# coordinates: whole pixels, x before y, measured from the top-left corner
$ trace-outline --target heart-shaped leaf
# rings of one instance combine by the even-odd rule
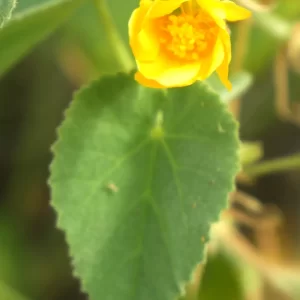
[[[152,300],[173,300],[183,292],[184,284],[190,279],[196,266],[203,258],[204,244],[208,237],[210,224],[217,220],[220,212],[226,205],[227,194],[233,189],[233,180],[238,168],[238,151],[237,125],[218,96],[210,91],[205,84],[196,84],[189,87],[172,89],[165,91],[148,89],[140,86],[128,75],[119,75],[97,81],[79,92],[66,115],[66,119],[59,131],[59,139],[54,148],[55,157],[51,169],[52,203],[58,213],[58,226],[65,230],[70,247],[76,274],[82,279],[83,287],[93,299]]]

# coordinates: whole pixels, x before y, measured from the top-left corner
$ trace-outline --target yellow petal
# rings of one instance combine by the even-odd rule
[[[137,67],[141,74],[143,74],[144,77],[151,79],[156,79],[157,77],[158,76],[164,72],[165,68],[169,67],[167,65],[167,64],[162,56],[158,56],[155,61],[149,62],[145,61],[141,61],[137,60],[136,63],[137,63]]]
[[[225,19],[229,21],[237,21],[246,19],[250,17],[251,17],[251,12],[248,10],[242,7],[235,4],[234,2],[230,1],[223,1],[221,2],[220,3],[220,7],[221,6],[225,13]]]
[[[224,59],[220,66],[216,70],[219,77],[221,81],[226,87],[229,90],[233,89],[232,88],[232,86],[228,78],[229,68],[229,64],[231,60],[231,46],[230,39],[229,35],[227,31],[222,31],[220,37],[221,37],[224,49],[224,53],[225,53]]]
[[[197,78],[199,80],[204,80],[210,76],[221,64],[224,59],[225,55],[223,43],[221,38],[219,37],[218,37],[214,46],[214,47],[211,52],[211,55],[205,59],[203,59]]]
[[[197,80],[197,76],[200,68],[200,64],[198,63],[192,63],[194,64],[180,65],[182,66],[172,67],[170,68],[165,70],[161,75],[157,77],[157,81],[161,84],[167,87],[180,87],[190,85]]]
[[[186,86],[191,84],[197,80],[203,80],[210,76],[221,64],[225,57],[225,49],[223,40],[221,35],[217,39],[215,44],[212,50],[210,55],[203,58],[196,62],[183,65],[178,62],[169,60],[168,58],[162,55],[158,55],[155,61],[151,62],[145,62],[137,61],[138,69],[143,76],[149,79],[154,80],[164,86],[169,87],[175,86],[177,87],[182,86]],[[226,59],[228,62],[229,57],[227,53]],[[230,46],[230,41],[226,41],[229,42],[229,48]],[[222,33],[224,31],[219,31]],[[229,40],[228,33],[227,35]]]
[[[217,70],[217,73],[221,81],[228,90],[230,90],[232,89],[232,85],[228,78],[228,65],[225,60],[223,62]]]
[[[170,14],[180,7],[182,3],[189,1],[191,0],[154,0],[154,2],[150,10],[149,11],[148,17],[151,18],[156,18],[164,16]]]
[[[131,39],[130,44],[134,54],[135,58],[141,61],[152,61],[156,59],[159,53],[160,45],[158,39],[155,37],[154,32],[149,29],[148,30],[144,29],[140,31],[140,32],[137,36]]]
[[[224,48],[225,58],[227,59],[228,63],[229,64],[231,60],[231,45],[230,34],[228,30],[226,29],[224,30],[220,30],[220,37],[222,41]]]
[[[130,37],[138,34],[143,27],[145,19],[146,16],[148,12],[152,5],[152,1],[148,0],[146,1],[142,1],[139,7],[133,11],[133,12],[129,20],[128,27],[129,25],[129,35]]]
[[[206,7],[207,8],[212,7],[218,5],[218,3],[221,1],[217,0],[197,0],[198,5],[202,8]]]
[[[229,21],[237,21],[246,19],[250,17],[251,17],[251,12],[248,10],[234,3],[235,2],[224,0],[226,1],[212,0],[197,0],[198,5],[210,15],[219,26],[220,27],[224,29],[225,27],[225,23],[223,20],[225,19]]]
[[[195,81],[200,68],[200,63],[198,62],[188,64],[184,65],[178,62],[169,60],[160,54],[154,62],[150,63],[141,62],[137,61],[138,69],[142,75],[148,79],[156,81],[163,86],[168,87],[176,87],[189,85]]]
[[[226,28],[226,24],[224,20],[226,16],[225,12],[220,6],[220,1],[218,0],[197,0],[197,2],[200,8],[204,10],[216,23],[220,28],[224,29]]]
[[[150,20],[145,20],[145,17],[148,12],[150,7],[149,3],[143,5],[135,10],[133,12],[129,21],[129,31],[130,45],[136,59],[141,60],[150,61],[155,59],[159,52],[159,47],[160,47],[158,39],[155,36],[154,30],[152,29],[152,25]]]
[[[136,72],[135,76],[135,80],[141,84],[141,85],[152,88],[166,88],[157,82],[153,80],[149,79],[148,79],[141,74],[140,72]]]

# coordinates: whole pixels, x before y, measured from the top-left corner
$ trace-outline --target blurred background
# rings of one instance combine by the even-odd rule
[[[62,120],[64,112],[72,98],[72,93],[84,84],[101,75],[118,71],[122,68],[112,49],[113,45],[105,33],[105,22],[98,17],[91,0],[86,2],[63,26],[32,50],[0,79],[0,300],[36,299],[40,300],[89,299],[80,289],[79,281],[73,277],[64,234],[55,227],[55,213],[49,204],[50,198],[47,183],[51,153],[50,149],[56,137],[56,129]],[[230,108],[240,123],[240,137],[245,142],[260,142],[255,151],[259,151],[259,162],[300,154],[300,0],[259,1],[263,6],[258,7],[246,0],[239,0],[241,4],[250,5],[253,9],[270,11],[278,17],[278,28],[287,22],[292,28],[292,35],[288,38],[279,36],[275,25],[273,34],[263,29],[259,18],[248,21],[230,25],[233,42],[233,53],[232,72],[245,70],[253,75],[253,84],[243,97],[230,104]],[[300,158],[292,166],[265,173],[251,174],[251,166],[237,178],[239,193],[232,194],[232,205],[228,212],[245,239],[242,244],[247,248],[253,245],[257,258],[283,269],[295,270],[298,280],[296,284],[300,285],[300,190]],[[265,277],[265,268],[256,268],[263,278],[263,284],[248,293],[248,300],[297,299],[289,288],[283,289]],[[127,23],[132,10],[138,5],[138,0],[108,0],[108,5],[114,22],[127,47]],[[235,273],[230,261],[217,257],[207,268],[206,277],[232,280],[227,284],[239,290],[235,279],[241,277],[241,273]],[[13,14],[17,15],[35,6],[53,0],[20,0]],[[270,217],[280,215],[280,222],[272,221],[271,225],[258,227],[253,225]],[[238,294],[232,295],[228,292],[222,299],[235,300],[247,298]],[[216,295],[209,292],[200,292],[202,299],[218,299]],[[238,254],[247,261],[242,249]],[[258,210],[253,209],[254,202],[260,205]],[[219,266],[216,272],[214,263]],[[196,295],[190,295],[191,300]]]

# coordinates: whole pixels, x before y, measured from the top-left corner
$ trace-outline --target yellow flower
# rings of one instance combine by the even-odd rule
[[[191,84],[198,80],[204,80],[216,71],[224,85],[231,90],[231,84],[228,78],[228,69],[231,58],[231,46],[229,33],[225,20],[236,21],[248,18],[251,14],[248,10],[237,5],[233,1],[207,0],[140,0],[140,6],[132,13],[129,23],[129,30],[130,44],[137,63],[138,72],[135,77],[137,81],[146,86],[158,88],[164,88],[186,86]]]

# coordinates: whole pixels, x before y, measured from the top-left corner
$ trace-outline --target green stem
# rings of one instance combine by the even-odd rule
[[[132,58],[129,53],[123,41],[122,40],[110,14],[105,0],[94,0],[95,5],[97,9],[100,19],[103,24],[106,33],[110,44],[114,52],[115,56],[118,60],[123,71],[130,72],[134,68],[134,64]]]
[[[13,10],[15,9],[17,4],[17,0],[8,0],[4,1],[4,2],[0,0],[0,28],[11,18]]]
[[[252,177],[256,177],[271,173],[272,173],[300,168],[300,154],[297,154],[284,158],[275,159],[251,165],[244,168],[244,172],[248,175]]]
[[[254,19],[257,25],[268,34],[277,40],[281,42],[286,42],[291,38],[292,30],[292,24],[287,21],[281,18],[280,17],[270,13],[254,13]]]

